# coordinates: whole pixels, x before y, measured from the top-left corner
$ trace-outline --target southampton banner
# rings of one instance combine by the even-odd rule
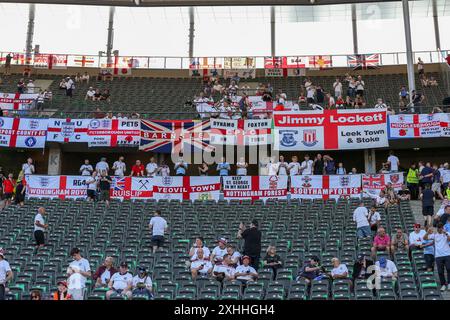
[[[332,198],[336,199],[353,197],[356,198],[360,198],[361,194],[361,175],[354,174],[356,175],[303,175],[291,176],[291,198],[310,199],[328,199]]]

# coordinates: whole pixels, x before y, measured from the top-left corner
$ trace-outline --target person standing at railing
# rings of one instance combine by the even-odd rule
[[[419,56],[417,65],[419,77],[424,74],[425,74],[424,65],[424,63],[420,57]]]
[[[66,96],[71,97],[73,96],[73,91],[75,88],[75,84],[73,80],[72,80],[70,76],[66,78]]]
[[[18,81],[17,86],[17,92],[21,94],[24,93],[25,86],[24,79],[22,78]]]
[[[333,84],[334,92],[335,92],[334,97],[337,98],[341,96],[342,94],[342,83],[341,83],[339,78],[336,78],[336,80]]]
[[[11,67],[12,56],[9,52],[5,58],[5,71],[4,75],[10,75]]]

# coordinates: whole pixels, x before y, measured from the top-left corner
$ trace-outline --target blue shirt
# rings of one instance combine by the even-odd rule
[[[176,175],[185,175],[186,173],[187,164],[183,162],[183,164],[186,166],[178,166],[176,170]]]
[[[434,243],[433,245],[425,247],[424,247],[423,251],[425,255],[426,254],[434,255]],[[423,240],[423,244],[425,245],[431,243],[433,243],[434,240],[429,239],[427,240]]]
[[[435,169],[437,170],[432,169],[434,170],[433,183],[440,183],[441,174],[439,170]]]
[[[420,174],[420,175],[424,176],[429,174],[432,173],[433,173],[433,169],[429,167],[424,167],[426,168],[423,168]],[[421,183],[432,183],[432,177],[423,177],[421,181],[423,182]]]
[[[444,230],[448,233],[450,233],[450,223],[447,222],[444,226]],[[449,244],[450,246],[450,242],[449,240]]]
[[[219,163],[217,167],[218,172],[219,170],[219,175],[222,176],[228,176],[229,170],[230,170],[230,166],[229,163],[225,162],[223,163]]]

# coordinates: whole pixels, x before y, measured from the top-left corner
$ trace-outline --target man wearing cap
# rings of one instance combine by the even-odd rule
[[[100,161],[96,164],[95,171],[97,171],[100,176],[103,172],[107,174],[108,174],[109,170],[109,166],[107,162],[105,157],[102,157]]]
[[[48,224],[45,224],[44,216],[46,215],[46,212],[44,207],[40,207],[34,219],[34,236],[36,243],[36,250],[37,250],[45,245],[45,240],[44,231],[48,228]]]
[[[251,259],[250,264],[257,272],[258,269],[261,250],[261,240],[262,234],[260,230],[258,230],[258,220],[253,220],[250,225],[250,228],[246,228],[246,226],[242,223],[240,224],[238,233],[236,238],[244,239],[243,254],[247,256]]]
[[[72,291],[71,285],[69,282],[69,292],[72,296],[73,300],[83,300],[86,287],[86,280],[91,277],[91,271],[89,261],[81,256],[79,248],[73,248],[70,253],[70,255],[74,260],[69,265],[68,271],[68,275],[72,277],[73,274],[76,274],[75,280],[71,282],[74,284],[73,288],[74,290]],[[72,282],[80,282],[76,284]]]
[[[161,216],[161,211],[159,210],[155,210],[154,215],[151,219],[149,223],[149,226],[152,233],[152,237],[151,240],[153,248],[153,253],[156,253],[157,250],[160,249],[162,250],[162,246],[164,242],[164,233],[168,231],[168,226],[167,221],[163,218]]]
[[[207,276],[212,272],[213,266],[211,262],[207,259],[205,259],[204,254],[203,248],[199,248],[197,251],[197,256],[196,260],[192,261],[190,266],[191,270],[192,279],[195,280],[199,274],[202,276]]]
[[[426,233],[423,240],[434,240],[435,248],[435,260],[437,268],[441,286],[441,291],[450,290],[450,245],[449,247],[450,235],[444,230],[444,226],[442,223],[438,223],[436,233]],[[445,269],[447,272],[447,279],[446,281],[445,274]]]
[[[394,262],[384,257],[381,257],[375,264],[375,268],[376,276],[383,279],[384,278],[388,278],[394,280],[397,278],[397,273],[398,271]]]
[[[11,281],[13,278],[13,273],[10,266],[8,261],[5,258],[5,253],[3,249],[4,248],[0,248],[0,301],[5,300],[5,291],[7,283]]]
[[[369,259],[366,258],[364,254],[359,254],[353,266],[353,270],[352,275],[353,281],[357,279],[367,279],[370,275],[369,271],[368,273],[368,268],[373,265],[373,261]]]
[[[369,220],[369,213],[363,202],[361,201],[358,207],[354,210],[353,215],[353,221],[356,222],[357,232],[357,237],[360,238],[366,238],[371,236],[371,232]]]
[[[389,235],[387,235],[385,229],[381,227],[381,228],[378,229],[377,234],[374,239],[372,249],[371,247],[372,258],[375,259],[378,251],[385,251],[389,255],[391,254],[390,249],[391,251],[391,240]]]
[[[227,241],[225,238],[221,238],[219,239],[218,240],[218,246],[215,247],[212,252],[211,257],[210,255],[211,262],[215,264],[218,263],[220,264],[223,259],[223,257],[226,253],[227,255],[227,248],[226,250]]]
[[[236,268],[235,278],[241,282],[241,283],[245,284],[248,282],[254,281],[257,279],[258,275],[257,271],[250,265],[250,257],[246,255],[244,255],[242,259],[242,264]]]
[[[137,270],[137,275],[133,277],[132,282],[132,294],[133,296],[140,295],[147,295],[149,299],[153,298],[152,290],[153,292],[152,281],[150,275],[148,275],[146,268],[142,266],[140,266]]]
[[[57,287],[58,290],[53,293],[53,300],[59,301],[60,300],[71,300],[72,298],[70,294],[68,292],[68,286],[66,281],[60,281],[57,283],[58,289]]]
[[[109,282],[108,286],[110,290],[106,292],[106,299],[109,300],[113,294],[116,294],[125,296],[130,299],[132,295],[132,284],[133,278],[132,274],[128,270],[128,266],[126,262],[122,262],[120,265],[119,272],[115,273],[111,278]]]

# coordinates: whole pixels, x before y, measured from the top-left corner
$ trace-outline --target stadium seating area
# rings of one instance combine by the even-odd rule
[[[435,274],[424,271],[425,265],[422,252],[415,252],[411,262],[406,253],[397,253],[394,260],[399,270],[399,279],[395,285],[391,282],[382,282],[382,287],[375,294],[367,288],[365,281],[355,282],[354,291],[346,281],[314,280],[309,291],[304,281],[294,281],[299,269],[310,256],[317,255],[329,271],[331,266],[331,258],[338,257],[351,268],[358,253],[370,254],[371,243],[367,240],[357,240],[355,233],[355,224],[352,220],[352,214],[358,200],[322,200],[306,201],[270,200],[266,202],[234,201],[185,201],[112,202],[109,210],[101,203],[89,203],[82,201],[66,201],[39,199],[29,199],[24,207],[11,206],[1,212],[0,245],[6,249],[6,255],[15,273],[14,281],[10,286],[9,299],[27,299],[31,289],[40,289],[46,294],[56,289],[56,282],[65,278],[65,271],[71,259],[69,252],[72,247],[79,247],[83,256],[89,259],[93,272],[100,265],[105,257],[109,255],[116,258],[116,263],[123,260],[127,261],[133,274],[138,265],[146,266],[150,270],[154,283],[155,299],[297,299],[304,300],[381,299],[427,299],[438,300],[442,298],[437,286]],[[269,244],[275,244],[283,262],[283,269],[279,270],[276,280],[272,280],[272,271],[260,268],[258,281],[251,284],[243,291],[240,285],[234,282],[224,283],[222,288],[217,281],[200,278],[193,282],[186,264],[188,250],[196,236],[203,236],[207,245],[212,249],[218,237],[225,237],[240,248],[241,244],[236,239],[239,222],[258,218],[263,235],[262,250],[266,249]],[[409,233],[414,223],[414,219],[409,202],[401,202],[398,207],[380,208],[382,223],[389,233],[399,226]],[[152,254],[148,222],[154,209],[160,209],[169,224],[170,234],[165,245],[165,252]],[[33,218],[39,206],[44,206],[48,214],[49,232],[48,245],[36,255],[33,237]],[[105,289],[92,289],[92,282],[88,282],[88,299],[105,299]],[[368,207],[371,203],[371,199],[363,199]]]
[[[53,100],[51,104],[47,104],[47,108],[58,110],[53,116],[87,117],[87,113],[78,113],[84,111],[95,111],[98,106],[105,112],[109,111],[126,113],[139,112],[143,118],[164,119],[186,119],[199,117],[192,107],[184,107],[185,102],[190,100],[202,90],[201,79],[177,78],[156,78],[128,77],[116,78],[111,82],[99,81],[92,76],[90,83],[76,83],[76,88],[72,99],[65,96],[65,91],[58,88],[62,76],[48,75],[38,75],[31,78],[36,79],[54,80],[49,88],[53,93]],[[396,109],[398,102],[398,95],[401,86],[407,84],[407,74],[386,74],[384,75],[369,75],[362,77],[366,85],[366,95],[367,107],[374,107],[377,98],[382,98]],[[251,79],[251,82],[260,83],[270,83],[275,90],[282,88],[287,95],[289,100],[297,100],[304,77],[277,78],[276,77]],[[417,77],[416,86],[426,97],[425,105],[441,105],[443,99],[446,95],[445,90],[442,86],[423,88]],[[109,89],[111,94],[111,102],[85,101],[84,98],[89,86],[101,89]],[[326,92],[333,92],[332,84],[335,80],[335,76],[321,76],[319,77],[310,77],[314,84],[321,85]],[[16,92],[16,84],[22,75],[13,75],[3,78],[4,83],[0,88],[1,92]],[[439,73],[430,73],[439,83],[443,82]]]

